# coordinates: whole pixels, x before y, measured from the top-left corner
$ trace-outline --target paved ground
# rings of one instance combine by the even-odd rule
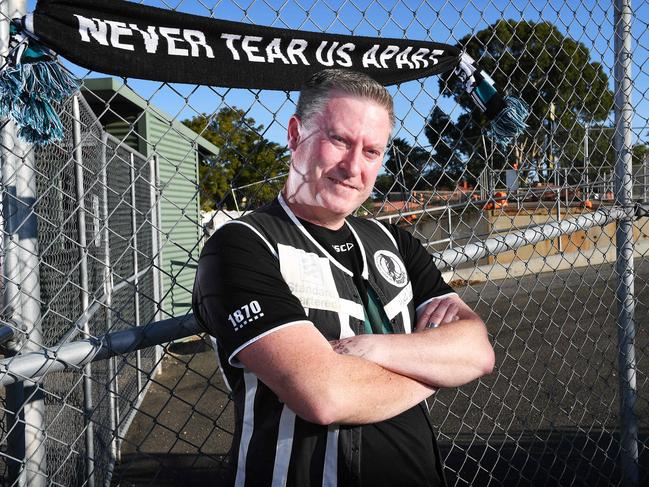
[[[618,396],[616,307],[614,298],[616,281],[611,265],[591,269],[577,269],[483,284],[461,289],[464,298],[486,319],[497,352],[497,370],[488,378],[456,390],[441,390],[433,405],[432,415],[440,430],[440,441],[450,485],[609,485],[619,483],[617,423]],[[213,480],[221,459],[229,450],[233,412],[211,351],[202,341],[174,346],[122,445],[122,458],[114,476],[114,485],[219,485]],[[649,394],[647,390],[649,363],[649,260],[636,260],[637,329],[636,346],[638,400],[636,409],[640,434],[640,485],[649,485]]]

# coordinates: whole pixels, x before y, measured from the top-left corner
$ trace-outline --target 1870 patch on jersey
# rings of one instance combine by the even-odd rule
[[[407,272],[403,263],[397,255],[387,250],[379,250],[374,255],[374,262],[382,277],[394,286],[403,287],[407,284],[408,280]]]

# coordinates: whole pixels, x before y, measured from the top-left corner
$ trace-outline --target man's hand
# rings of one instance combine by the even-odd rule
[[[445,297],[433,298],[426,306],[418,318],[415,330],[416,333],[430,327],[434,328],[438,326],[456,321],[460,319],[459,313],[461,300],[455,295]]]

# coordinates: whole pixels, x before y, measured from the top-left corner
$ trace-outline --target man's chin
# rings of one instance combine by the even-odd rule
[[[322,208],[333,215],[339,216],[343,218],[353,213],[357,209],[360,204],[356,205],[354,200],[350,199],[345,200],[345,199],[336,198],[336,200],[331,200],[326,198],[321,201]]]

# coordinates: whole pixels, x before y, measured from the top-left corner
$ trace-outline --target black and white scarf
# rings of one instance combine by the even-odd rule
[[[120,76],[169,82],[240,88],[296,91],[313,74],[329,67],[362,71],[386,86],[453,70],[459,76],[478,107],[492,122],[491,131],[498,140],[506,142],[525,129],[525,106],[520,101],[502,96],[487,73],[480,69],[472,58],[456,46],[432,42],[327,34],[246,24],[180,13],[118,0],[40,0],[34,12],[15,24],[17,33],[41,44],[78,65],[91,70]],[[17,59],[11,75],[5,70],[0,77],[1,107],[11,105],[5,99],[17,83],[16,66],[34,64],[28,49],[21,59]],[[51,86],[52,95],[67,92],[64,81]],[[47,126],[41,135],[35,134],[33,142],[39,142],[39,138],[59,138],[61,134],[49,135]],[[60,101],[49,95],[45,85],[41,102]],[[60,76],[54,73],[45,80],[58,80]],[[24,94],[16,94],[17,103],[26,98]],[[53,62],[50,71],[57,70]],[[15,116],[16,109],[8,108]]]

